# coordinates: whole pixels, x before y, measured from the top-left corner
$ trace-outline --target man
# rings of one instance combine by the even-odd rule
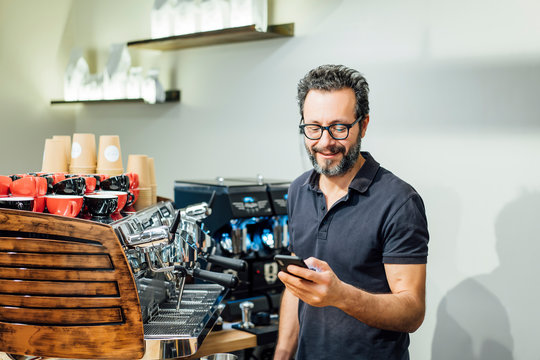
[[[298,84],[298,95],[301,117],[300,129],[304,136],[306,150],[315,168],[303,174],[291,184],[288,195],[290,246],[291,252],[304,259],[310,270],[289,264],[288,270],[292,275],[282,272],[277,275],[286,286],[281,303],[278,343],[275,352],[275,359],[288,359],[295,355],[297,359],[408,359],[409,333],[417,330],[423,321],[425,310],[425,286],[428,234],[424,206],[420,197],[413,188],[379,165],[369,153],[360,151],[360,145],[369,123],[368,85],[364,77],[357,71],[343,66],[325,65],[312,70]]]

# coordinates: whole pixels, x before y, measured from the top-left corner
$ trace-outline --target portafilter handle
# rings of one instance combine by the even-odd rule
[[[173,221],[171,227],[170,225],[169,231],[172,235],[174,238],[174,233],[175,235],[177,231],[181,221],[181,210],[177,210]]]
[[[246,271],[247,267],[247,262],[243,260],[239,259],[231,258],[215,255],[208,255],[204,257],[210,263],[218,265],[226,269],[231,269],[237,271]]]
[[[234,275],[216,272],[209,271],[198,268],[195,268],[190,271],[188,269],[188,273],[194,277],[199,279],[208,281],[213,282],[228,288],[234,288],[238,285],[239,281],[238,277],[234,276]]]
[[[212,208],[215,198],[216,193],[214,190],[208,202],[209,203],[203,202],[199,203],[188,206],[185,208],[180,210],[183,220],[192,222],[196,222],[201,220],[211,215],[212,213]]]

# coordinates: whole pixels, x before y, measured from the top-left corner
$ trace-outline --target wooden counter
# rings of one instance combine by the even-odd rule
[[[211,332],[204,341],[200,349],[193,355],[184,359],[188,360],[193,359],[197,359],[201,357],[217,353],[227,353],[250,348],[257,346],[257,339],[256,335],[244,331],[233,329],[223,329],[225,330]],[[13,360],[6,354],[0,352],[0,360]],[[147,353],[151,353],[152,349],[147,348]],[[46,360],[63,360],[61,359],[52,359],[50,358]],[[155,349],[159,352],[159,349]]]
[[[213,331],[207,336],[199,350],[193,355],[185,359],[196,359],[200,357],[217,353],[227,353],[254,347],[257,346],[257,336],[253,334],[244,331],[233,329],[226,329],[218,331]]]

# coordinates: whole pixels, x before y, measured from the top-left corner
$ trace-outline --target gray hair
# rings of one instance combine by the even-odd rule
[[[369,87],[367,81],[361,73],[355,70],[342,65],[321,65],[307,73],[298,83],[297,98],[300,110],[300,114],[303,120],[304,103],[308,92],[313,89],[326,91],[339,90],[345,88],[350,88],[354,91],[356,99],[355,113],[357,119],[361,118],[360,125],[364,117],[369,114],[369,103],[368,99]]]

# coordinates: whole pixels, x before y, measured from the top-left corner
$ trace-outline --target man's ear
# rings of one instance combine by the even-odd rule
[[[370,119],[369,114],[365,116],[365,117],[361,122],[361,135],[362,139],[364,137],[367,130],[367,129],[369,122]]]

